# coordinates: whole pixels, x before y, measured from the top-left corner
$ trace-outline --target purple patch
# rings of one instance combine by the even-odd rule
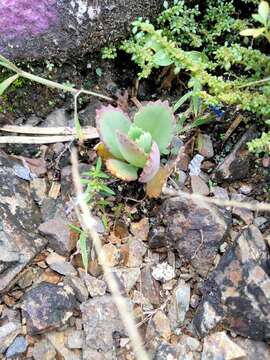
[[[49,28],[57,23],[56,0],[0,0],[0,23],[1,35],[6,41],[8,40],[30,36],[36,36],[47,32]]]

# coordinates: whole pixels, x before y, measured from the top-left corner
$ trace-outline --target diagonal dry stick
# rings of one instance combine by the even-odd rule
[[[24,134],[43,135],[76,135],[76,129],[73,127],[45,127],[27,126],[23,126],[7,125],[3,127],[0,127],[0,131],[7,132]],[[99,137],[98,133],[95,127],[87,126],[89,127],[84,127],[81,129],[83,134],[84,134],[88,136],[92,136],[93,138],[98,137]]]
[[[72,170],[73,181],[77,198],[78,207],[80,211],[83,229],[87,232],[92,240],[101,265],[103,269],[105,278],[111,291],[113,299],[117,307],[124,325],[127,331],[133,346],[134,352],[136,355],[137,360],[150,360],[143,346],[142,340],[133,317],[128,307],[126,300],[121,294],[117,281],[110,268],[103,249],[101,241],[97,232],[95,229],[95,221],[86,203],[82,189],[78,168],[78,160],[76,151],[74,148],[71,154]]]

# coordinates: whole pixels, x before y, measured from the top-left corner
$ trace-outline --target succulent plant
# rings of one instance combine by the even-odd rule
[[[115,176],[126,181],[133,181],[138,179],[138,170],[142,169],[138,180],[143,183],[149,182],[157,173],[160,167],[160,154],[167,154],[167,149],[173,137],[175,120],[172,111],[167,102],[155,101],[157,102],[150,102],[146,105],[140,108],[134,117],[134,121],[132,123],[128,115],[123,112],[120,108],[116,108],[110,105],[97,110],[96,125],[100,135],[101,140],[111,155],[106,161],[106,168]]]

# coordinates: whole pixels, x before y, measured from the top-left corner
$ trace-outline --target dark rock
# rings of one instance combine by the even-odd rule
[[[28,344],[24,336],[18,336],[13,342],[8,349],[6,353],[6,358],[10,358],[24,353],[25,352],[26,352]]]
[[[141,291],[144,297],[149,300],[150,303],[154,305],[159,305],[160,303],[160,286],[158,282],[152,276],[151,265],[147,265],[142,269],[141,274]]]
[[[47,116],[47,117],[42,123],[42,127],[63,127],[72,126],[72,121],[70,117],[64,108],[60,108],[55,110]]]
[[[77,306],[77,304],[73,290],[67,286],[60,286],[44,282],[43,282],[29,291],[25,296],[22,306],[23,314],[26,319],[27,328],[30,335],[38,334],[44,332],[44,331],[58,328],[65,324],[72,315]]]
[[[0,293],[6,290],[10,287],[21,270],[43,249],[46,244],[46,240],[38,235],[37,227],[41,221],[39,209],[32,198],[29,183],[15,176],[14,167],[17,163],[5,156],[0,155]]]
[[[179,197],[173,197],[164,201],[161,208],[160,219],[165,226],[164,240],[166,238],[167,246],[178,251],[180,259],[186,262],[190,262],[195,269],[202,275],[206,275],[212,265],[219,248],[223,241],[229,229],[229,225],[231,220],[229,216],[225,217],[217,207],[209,204]],[[153,246],[150,241],[149,246]]]
[[[214,174],[216,180],[222,182],[223,180],[232,181],[243,179],[249,176],[250,172],[250,161],[252,157],[251,153],[248,150],[246,145],[248,141],[252,139],[257,136],[256,129],[256,125],[252,125],[246,132],[235,146],[233,150],[224,160],[217,168]]]
[[[77,274],[77,272],[73,266],[70,262],[66,261],[66,258],[59,255],[55,253],[51,253],[46,259],[47,264],[51,267],[50,268],[56,272],[60,273],[59,274],[67,276],[67,275],[72,276],[76,276]]]
[[[252,224],[236,239],[233,245],[225,254],[221,259],[216,269],[211,273],[202,290],[203,294],[203,300],[198,309],[193,321],[194,327],[198,334],[202,336],[206,334],[220,323],[235,333],[253,339],[262,340],[270,338],[270,282],[269,251],[267,245],[258,229]]]
[[[102,352],[107,352],[112,350],[114,346],[114,335],[117,333],[122,335],[126,334],[123,324],[118,311],[111,296],[106,295],[101,297],[97,297],[89,300],[81,305],[82,317],[85,336],[85,342],[82,350],[85,352],[92,350],[98,350]],[[132,310],[132,306],[130,301],[128,304],[131,312]]]
[[[34,59],[56,57],[61,60],[65,58],[67,54],[75,56],[82,55],[87,52],[99,50],[107,42],[120,41],[127,33],[128,27],[134,19],[140,16],[154,16],[162,5],[162,1],[156,1],[152,0],[147,2],[140,0],[117,1],[115,0],[96,1],[74,0],[11,0],[7,2],[1,2],[0,7],[0,25],[3,30],[0,42],[0,52],[3,54],[15,59]]]
[[[154,355],[153,360],[169,360],[167,359],[173,360],[177,360],[179,359],[178,354],[179,356],[179,353],[176,348],[176,347],[168,343],[164,342],[162,342],[158,347]]]
[[[75,295],[79,302],[84,302],[88,299],[89,295],[88,291],[83,281],[83,280],[78,277],[72,276],[66,276],[64,280],[64,285],[67,285],[71,287],[74,291]]]
[[[251,210],[243,208],[238,207],[234,207],[233,209],[232,207],[232,214],[241,220],[245,222],[245,224],[249,225],[252,224],[253,220],[253,213]],[[242,202],[251,202],[250,198],[249,198],[244,195],[240,194],[232,194],[231,199],[235,201]]]

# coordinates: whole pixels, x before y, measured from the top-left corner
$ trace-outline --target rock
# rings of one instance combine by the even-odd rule
[[[221,182],[225,180],[232,181],[244,179],[248,177],[250,173],[250,161],[252,157],[251,153],[248,150],[246,145],[248,141],[252,139],[257,136],[256,131],[256,127],[257,126],[253,125],[246,131],[239,141],[235,146],[233,150],[224,160],[221,164],[219,164],[214,174],[217,181]]]
[[[152,277],[151,270],[151,265],[147,265],[142,269],[141,274],[141,291],[144,297],[149,300],[150,303],[154,305],[159,305],[160,303],[160,286],[158,282]]]
[[[51,343],[64,360],[81,360],[81,357],[79,352],[70,350],[66,345],[68,337],[72,332],[72,331],[73,330],[69,329],[68,330],[59,332],[57,331],[53,331],[46,334],[46,336]]]
[[[245,184],[243,184],[239,189],[240,193],[244,194],[245,195],[249,195],[252,191],[253,190],[251,185]]]
[[[42,122],[42,126],[45,127],[66,127],[71,126],[72,122],[71,118],[68,115],[65,109],[64,108],[60,108],[55,110],[47,116],[47,118]]]
[[[45,179],[43,178],[35,178],[30,181],[30,185],[31,191],[33,195],[33,198],[38,205],[41,205],[47,195],[47,183]]]
[[[231,340],[226,334],[226,332],[218,332],[211,335],[205,338],[204,341],[203,351],[202,355],[201,360],[242,360],[246,359],[246,355],[245,351]]]
[[[152,342],[151,341],[156,339],[161,338],[167,341],[170,339],[171,333],[170,322],[168,318],[164,313],[163,311],[159,310],[158,310],[150,320],[147,327],[146,334],[146,341]]]
[[[88,291],[85,285],[83,280],[76,276],[66,276],[64,280],[64,285],[66,285],[70,286],[73,290],[78,301],[80,302],[84,302],[88,299],[89,295]]]
[[[14,171],[14,167],[17,163],[6,156],[0,155],[0,293],[6,291],[15,281],[17,276],[24,268],[46,245],[46,240],[38,235],[37,227],[41,220],[39,209],[37,205],[32,198],[29,183],[16,177]]]
[[[137,239],[131,237],[128,242],[128,259],[126,265],[129,267],[139,267],[141,266],[143,261],[143,257],[145,254],[147,250],[146,246],[144,244],[141,240],[137,240]]]
[[[262,216],[259,216],[255,218],[254,221],[254,225],[258,227],[259,229],[264,226],[264,224],[268,222],[268,219]]]
[[[160,215],[160,222],[162,222],[165,228],[164,236],[164,242],[166,242],[168,247],[177,250],[181,261],[189,261],[198,273],[205,276],[212,265],[219,248],[229,229],[230,221],[230,216],[225,217],[217,207],[203,202],[197,202],[194,200],[177,197],[173,197],[164,201],[161,207]],[[152,247],[152,243],[149,238],[149,246]]]
[[[199,295],[195,294],[193,294],[190,299],[190,306],[195,309],[196,308],[198,307],[200,300],[200,299]]]
[[[39,2],[26,0],[11,0],[7,2],[1,2],[0,9],[1,28],[4,29],[0,41],[0,52],[13,59],[47,59],[52,57],[56,57],[60,60],[64,59],[69,55],[75,57],[81,56],[87,52],[97,51],[108,42],[111,44],[116,41],[117,42],[127,34],[128,27],[132,21],[141,16],[147,17],[157,15],[158,11],[162,5],[162,1],[150,1],[146,3],[140,0],[136,1],[130,0],[120,4],[116,1],[88,2],[77,0],[72,1],[68,0],[39,0]]]
[[[220,199],[229,200],[229,198],[228,191],[226,189],[219,186],[215,186],[213,189],[213,193],[215,197]]]
[[[254,339],[261,340],[265,340],[270,338],[270,307],[269,303],[270,295],[269,260],[269,253],[268,248],[259,230],[252,224],[237,238],[232,246],[221,259],[217,267],[209,276],[202,289],[203,295],[203,300],[198,308],[193,321],[194,328],[200,336],[204,336],[218,324],[222,323],[229,329],[237,334]]]
[[[164,342],[162,342],[157,348],[155,353],[153,357],[153,360],[179,360],[179,353],[176,348],[176,347],[168,343]]]
[[[148,236],[149,230],[149,219],[147,218],[142,218],[139,222],[135,222],[131,223],[130,230],[133,235],[137,240],[146,241]]]
[[[232,214],[243,221],[248,225],[252,224],[253,220],[253,213],[251,210],[243,208],[235,207],[233,208],[232,209]],[[241,202],[246,201],[246,202],[250,202],[249,198],[244,195],[238,194],[232,194],[231,199],[235,201]]]
[[[6,350],[12,343],[17,336],[21,331],[21,327],[20,323],[16,322],[8,322],[0,327],[0,354],[3,354]]]
[[[69,336],[68,334],[67,342],[67,346],[71,349],[81,349],[83,346],[84,338],[84,334],[82,330],[73,330]]]
[[[191,178],[191,182],[192,192],[195,193],[206,196],[208,196],[210,192],[208,185],[203,181],[201,177],[196,175],[192,175]]]
[[[203,156],[207,158],[212,158],[214,155],[213,144],[210,136],[206,134],[199,133],[197,140],[197,145],[199,153]]]
[[[22,306],[23,314],[26,319],[28,334],[33,335],[41,333],[50,329],[55,329],[63,326],[72,315],[77,306],[77,304],[73,290],[67,286],[60,286],[43,282],[26,293]]]
[[[186,172],[185,172],[181,170],[180,169],[177,173],[177,182],[181,189],[182,188],[183,188],[185,184],[187,177],[187,176]]]
[[[157,264],[153,269],[152,274],[152,275],[154,279],[163,283],[167,282],[175,277],[175,272],[174,268],[165,262]]]
[[[168,316],[170,320],[172,328],[175,329],[179,327],[179,326],[183,324],[186,316],[186,314],[189,308],[190,298],[190,285],[184,282],[185,281],[180,281],[180,282],[176,288],[173,292],[171,300],[168,305]]]
[[[56,217],[41,224],[38,229],[42,235],[46,236],[49,242],[49,246],[55,251],[61,255],[68,256],[73,249],[75,248],[76,244],[76,238],[72,237],[68,225],[69,222],[65,219],[57,215]]]
[[[106,244],[103,246],[103,250],[106,256],[106,259],[108,266],[113,267],[119,264],[121,257],[120,252],[118,248],[112,244]]]
[[[81,278],[84,282],[86,286],[91,297],[100,296],[101,296],[105,295],[107,287],[107,284],[102,280],[100,280],[95,277],[94,277],[83,271],[81,271],[80,274]]]
[[[57,272],[62,275],[76,276],[77,275],[77,271],[75,269],[72,264],[66,261],[65,257],[59,255],[55,253],[51,253],[46,259],[47,264],[49,265],[51,269]]]
[[[43,339],[35,343],[33,350],[33,356],[34,360],[55,360],[56,358],[56,353],[55,349],[51,343],[46,339]]]
[[[21,336],[18,336],[9,347],[6,353],[6,358],[10,358],[16,356],[17,356],[26,352],[28,345],[27,341],[26,341],[25,337]]]
[[[107,295],[101,297],[97,297],[89,300],[81,305],[82,318],[85,336],[85,342],[83,347],[83,351],[86,352],[89,350],[98,350],[102,352],[107,352],[112,350],[114,345],[114,337],[116,333],[123,335],[126,334],[121,318],[111,296]],[[130,301],[127,301],[131,312],[132,310],[132,305]]]
[[[178,342],[178,344],[184,346],[186,350],[186,354],[187,353],[190,351],[195,352],[195,351],[199,351],[200,347],[200,343],[196,338],[189,336],[185,334],[182,334]]]
[[[134,287],[136,283],[139,279],[141,273],[139,268],[115,268],[113,272],[117,277],[117,278],[120,283],[124,288],[126,293],[128,294],[133,287]]]
[[[233,339],[234,342],[243,349],[245,350],[246,355],[245,360],[269,360],[270,358],[270,349],[268,344],[264,342],[247,339],[241,337],[237,337]]]

